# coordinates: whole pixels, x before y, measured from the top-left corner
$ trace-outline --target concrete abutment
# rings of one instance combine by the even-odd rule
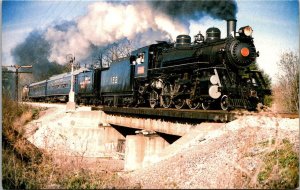
[[[124,170],[129,171],[135,170],[141,168],[146,167],[156,162],[158,159],[159,154],[163,151],[165,147],[169,146],[169,143],[161,137],[156,134],[146,135],[140,134],[136,134],[138,135],[127,135],[126,138],[125,160]]]

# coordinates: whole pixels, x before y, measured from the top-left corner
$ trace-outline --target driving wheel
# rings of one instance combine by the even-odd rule
[[[208,110],[210,107],[210,102],[206,101],[205,101],[201,103],[201,106],[203,110]]]
[[[171,85],[169,83],[165,83],[167,84],[164,84],[162,91],[161,98],[162,102],[162,106],[165,108],[170,108],[172,106],[171,91]]]
[[[186,104],[186,103],[185,99],[180,98],[176,98],[174,101],[175,107],[177,109],[182,109]]]
[[[188,99],[187,98],[186,103],[190,109],[198,109],[200,105],[200,102],[199,101],[195,101],[190,99]]]
[[[156,91],[152,90],[150,93],[149,101],[151,109],[152,108],[153,108],[157,107],[158,103],[158,93]]]
[[[227,95],[223,95],[220,101],[220,105],[221,109],[226,111],[227,110],[229,109],[229,105],[230,105],[229,103],[229,99]]]

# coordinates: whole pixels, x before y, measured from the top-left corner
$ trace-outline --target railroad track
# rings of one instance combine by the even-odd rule
[[[177,118],[184,120],[184,119],[193,120],[200,120],[222,122],[228,122],[233,120],[241,116],[251,116],[249,115],[258,116],[276,117],[281,118],[289,118],[293,119],[295,118],[299,118],[299,113],[275,113],[270,111],[266,112],[253,112],[242,110],[222,111],[224,110],[201,110],[179,109],[181,110],[175,109],[168,109],[158,108],[154,109],[150,108],[132,108],[110,107],[102,107],[97,109],[101,110],[109,114],[116,114],[128,116],[142,117],[144,118],[148,117],[153,118]]]
[[[271,117],[288,118],[294,119],[299,117],[299,113],[275,113],[270,111],[264,112],[252,112],[244,110],[234,110],[230,111],[216,110],[201,110],[179,109],[181,110],[171,108],[167,109],[163,108],[154,108],[156,109],[148,108],[132,108],[122,107],[90,106],[92,110],[101,110],[109,114],[119,114],[128,116],[132,115],[137,117],[141,117],[148,118],[146,117],[159,118],[179,118],[183,120],[185,119],[215,121],[228,122],[233,120],[240,116],[258,115]],[[45,107],[51,107],[56,105],[60,107],[65,105],[65,103],[54,104],[50,103],[34,102],[30,102],[31,105],[38,105],[42,104]],[[87,106],[79,105],[81,107],[85,107]]]
[[[279,113],[278,115],[284,118],[291,118],[292,119],[299,118],[299,113]]]

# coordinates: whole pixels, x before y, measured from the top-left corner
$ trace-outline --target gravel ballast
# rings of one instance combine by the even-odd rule
[[[182,189],[191,188],[238,188],[253,187],[257,181],[257,173],[262,161],[259,156],[269,151],[273,147],[263,147],[257,146],[263,142],[267,142],[277,140],[287,139],[294,144],[294,148],[298,153],[299,147],[299,119],[293,119],[259,116],[245,116],[226,124],[225,127],[212,131],[203,137],[197,136],[189,146],[181,149],[177,154],[148,167],[131,172],[127,172],[121,175],[134,184],[139,184],[143,188],[178,188]]]

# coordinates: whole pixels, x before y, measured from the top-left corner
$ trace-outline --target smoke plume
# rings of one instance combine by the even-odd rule
[[[133,40],[137,36],[146,32],[150,29],[155,33],[159,32],[161,35],[170,39],[175,39],[178,34],[187,33],[188,28],[177,21],[162,13],[155,11],[148,6],[148,4],[142,3],[136,3],[132,4],[126,3],[118,3],[99,2],[90,4],[88,13],[84,16],[78,19],[76,26],[72,25],[66,30],[64,31],[54,27],[48,28],[44,38],[52,44],[52,51],[49,60],[51,61],[55,61],[61,64],[65,62],[65,54],[72,53],[80,60],[84,59],[89,53],[91,49],[91,46],[104,46],[125,38],[129,40]]]
[[[33,67],[31,70],[35,81],[43,80],[55,74],[61,73],[63,71],[64,67],[54,62],[49,62],[48,58],[51,53],[51,46],[49,42],[45,40],[43,36],[43,32],[39,31],[34,31],[29,34],[29,35],[25,40],[24,42],[20,44],[14,49],[13,49],[11,53],[12,53],[14,60],[17,65],[32,65]]]
[[[210,0],[181,0],[177,1],[167,0],[162,1],[148,1],[147,3],[154,9],[164,13],[174,18],[182,20],[183,19],[191,19],[195,20],[201,18],[205,13],[213,17],[213,18],[225,20],[230,19],[235,19],[237,11],[237,5],[235,1],[231,0],[224,0],[220,1]]]
[[[180,34],[188,34],[189,25],[188,21],[193,19],[196,20],[202,17],[203,15],[208,14],[215,18],[224,19],[235,18],[237,10],[236,2],[230,0],[224,1],[172,1],[144,1],[131,3],[129,2],[122,3],[118,2],[98,2],[91,4],[88,8],[88,13],[77,20],[75,25],[70,25],[67,29],[63,30],[56,28],[48,28],[44,38],[52,44],[51,54],[48,60],[55,61],[61,64],[65,63],[65,55],[69,53],[75,54],[77,60],[82,60],[87,58],[92,49],[91,46],[98,46],[102,47],[123,39],[133,40],[138,36],[144,39],[152,39],[153,35],[161,39],[166,39],[175,40],[176,36]],[[146,40],[148,44],[141,43],[140,45],[147,45],[156,41]]]
[[[66,55],[71,53],[76,57],[76,61],[90,61],[89,57],[97,54],[101,48],[105,48],[111,44],[126,39],[132,41],[136,48],[155,43],[155,40],[167,40],[174,41],[177,35],[182,34],[189,34],[189,20],[197,20],[205,15],[209,15],[215,18],[224,19],[235,18],[237,7],[235,2],[230,0],[226,1],[176,1],[167,0],[163,1],[151,1],[119,2],[96,2],[89,5],[87,14],[73,21],[64,22],[50,26],[43,31],[33,31],[22,44],[20,44],[14,49],[12,53],[17,64],[21,65],[28,64],[34,64],[35,79],[42,79],[54,73],[59,73],[64,68],[60,65],[66,64]]]

